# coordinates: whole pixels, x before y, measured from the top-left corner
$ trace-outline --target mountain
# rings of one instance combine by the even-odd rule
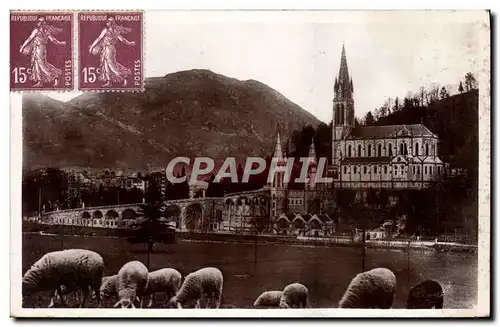
[[[61,167],[143,169],[163,168],[175,156],[208,156],[219,162],[230,156],[239,158],[269,155],[273,150],[278,130],[284,141],[295,130],[301,129],[305,125],[318,126],[319,120],[272,88],[255,80],[242,81],[205,70],[189,70],[158,77],[145,79],[145,92],[134,93],[124,92],[87,92],[67,102],[60,102],[45,96],[28,94],[23,96],[23,164],[24,168]]]

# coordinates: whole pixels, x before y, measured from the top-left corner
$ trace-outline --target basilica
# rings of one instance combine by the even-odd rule
[[[445,174],[446,166],[438,155],[439,138],[422,124],[373,126],[355,126],[355,110],[353,81],[349,73],[345,48],[343,45],[339,71],[334,83],[332,138],[332,157],[328,167],[328,174],[332,179],[331,185],[317,184],[313,182],[316,171],[316,155],[313,142],[309,150],[310,168],[308,176],[309,182],[296,190],[283,182],[283,175],[278,168],[273,183],[269,185],[272,200],[271,217],[275,217],[281,212],[298,212],[305,213],[320,212],[328,200],[325,196],[325,189],[353,189],[362,191],[370,188],[398,190],[419,189],[430,187]],[[283,162],[281,143],[278,135],[274,155],[278,162]]]

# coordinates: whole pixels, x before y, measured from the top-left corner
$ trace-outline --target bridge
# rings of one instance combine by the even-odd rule
[[[170,200],[165,201],[165,217],[167,221],[175,223],[177,229],[182,230],[214,229],[221,230],[229,230],[247,227],[252,218],[268,216],[270,203],[268,189],[266,189],[228,194],[223,197],[205,197]],[[45,224],[113,228],[126,228],[137,221],[140,214],[140,202],[131,204],[126,204],[78,208],[72,209],[52,211],[43,213],[40,223]]]
[[[90,207],[86,207],[48,212],[43,213],[41,223],[113,228],[117,228],[126,227],[135,222],[140,213],[140,205],[143,203],[135,203],[133,204],[126,204]],[[224,203],[224,198],[220,197],[207,197],[203,198],[194,198],[165,201],[165,218],[169,221],[175,222],[178,229],[196,229],[201,228],[201,224],[205,221],[211,222],[223,219]]]

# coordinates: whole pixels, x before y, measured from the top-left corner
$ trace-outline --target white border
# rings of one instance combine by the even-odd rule
[[[470,310],[422,310],[409,312],[403,309],[385,310],[356,310],[326,309],[286,310],[221,309],[217,310],[145,310],[87,309],[82,310],[66,309],[21,309],[18,292],[21,273],[21,239],[20,208],[21,162],[22,150],[19,143],[22,137],[20,101],[21,96],[17,94],[11,94],[11,148],[10,192],[11,196],[10,228],[11,236],[10,258],[11,262],[11,313],[15,316],[48,317],[68,317],[69,315],[77,317],[229,317],[237,318],[248,317],[357,317],[470,317],[487,315],[490,311],[489,283],[490,213],[490,129],[489,64],[487,69],[483,70],[477,78],[481,86],[479,110],[480,114],[479,137],[480,137],[479,220],[480,233],[479,242],[478,278],[480,283],[478,293],[479,304],[477,308]],[[482,56],[485,60],[485,64],[489,63],[489,32],[485,32],[482,39],[485,45]],[[233,7],[212,5],[210,6],[196,6],[200,9],[209,7],[214,8],[236,8],[250,7],[234,1]],[[192,0],[172,4],[171,9],[182,9],[191,7]],[[295,6],[296,9],[326,7],[320,5],[313,6],[310,1]],[[279,2],[277,6],[268,6],[269,9],[276,8],[290,8],[290,2]],[[16,9],[33,9],[37,6],[22,6],[16,2]],[[60,9],[83,9],[64,3]],[[95,9],[101,6],[92,6],[91,1],[85,1],[89,9]],[[123,3],[115,4],[115,8],[126,8]],[[104,9],[114,10],[112,6]],[[264,8],[261,3],[260,8]]]

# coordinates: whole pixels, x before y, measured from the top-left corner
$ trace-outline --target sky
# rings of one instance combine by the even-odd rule
[[[275,89],[324,122],[329,122],[332,117],[333,83],[339,69],[342,45],[345,45],[349,70],[354,86],[355,113],[357,117],[362,117],[369,111],[381,106],[387,97],[404,97],[409,91],[415,92],[422,86],[433,83],[452,86],[451,93],[456,93],[456,87],[465,74],[470,71],[476,74],[480,71],[480,43],[478,39],[481,23],[486,17],[484,12],[422,11],[379,11],[245,12],[230,11],[224,12],[182,12],[160,10],[145,12],[145,77],[161,76],[178,71],[194,69],[208,69],[214,72],[242,80],[253,79],[260,81]],[[71,92],[62,94],[47,94],[57,99],[65,101],[81,93]]]

